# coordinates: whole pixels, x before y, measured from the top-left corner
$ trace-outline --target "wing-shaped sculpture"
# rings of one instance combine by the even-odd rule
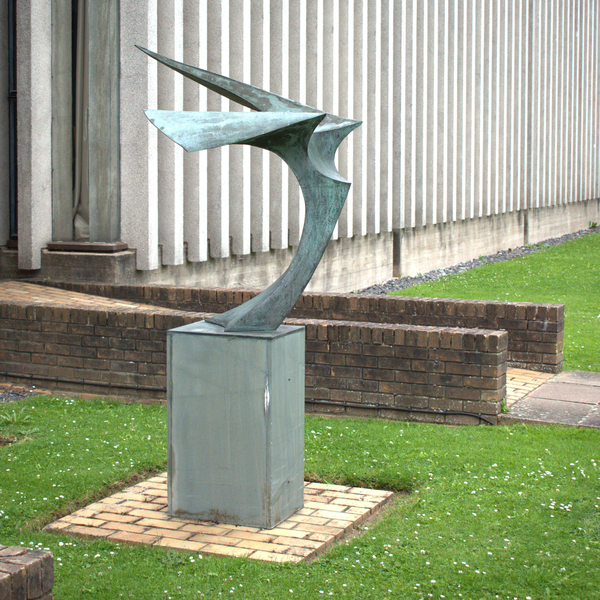
[[[147,110],[146,115],[159,130],[189,152],[232,144],[246,144],[266,149],[280,156],[291,168],[300,184],[306,207],[304,227],[297,250],[287,270],[268,288],[247,302],[207,320],[222,326],[227,331],[271,331],[277,329],[294,306],[309,282],[326,248],[347,196],[350,185],[335,169],[334,158],[340,143],[360,122],[328,114],[241,82],[166,58],[141,47],[145,53],[190,79],[234,101],[259,112],[208,113]]]

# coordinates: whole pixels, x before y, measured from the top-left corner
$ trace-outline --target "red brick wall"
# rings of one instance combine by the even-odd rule
[[[300,300],[292,313],[294,317],[310,318],[317,314],[322,318],[347,319],[383,323],[399,323],[425,326],[488,329],[508,332],[508,365],[517,367],[546,372],[561,372],[563,363],[564,305],[444,299],[415,298],[392,296],[330,296],[305,294]]]
[[[52,377],[68,381],[56,382],[55,387],[62,390],[105,394],[110,393],[102,384],[115,385],[114,395],[128,395],[146,398],[164,398],[166,366],[166,330],[201,319],[204,315],[168,310],[152,309],[145,311],[116,311],[81,308],[41,307],[29,307],[5,304],[0,307],[0,374],[9,373],[28,375],[44,383],[44,387],[52,387]],[[144,387],[143,391],[136,392],[136,386]]]
[[[309,404],[313,411],[371,414],[397,418],[407,418],[408,413],[394,408],[434,411],[446,410],[481,413],[495,420],[505,394],[507,333],[498,331],[470,330],[377,323],[291,319],[290,323],[306,325],[306,399],[316,401],[351,402],[352,406]],[[0,306],[0,377],[10,380],[29,375],[44,386],[69,391],[136,397],[141,399],[159,401],[165,398],[166,372],[166,330],[203,319],[206,314],[155,308],[109,310],[52,306],[25,306],[15,303]],[[448,417],[422,412],[412,416],[423,420],[460,422],[459,416]],[[355,405],[382,405],[378,408],[359,408]],[[465,417],[463,421],[473,422],[473,418]]]
[[[557,373],[563,369],[564,306],[553,304],[418,298],[388,296],[328,295],[307,293],[302,296],[290,316],[294,318],[405,324],[440,327],[452,327],[502,330],[508,332],[508,365],[538,371]],[[57,283],[53,284],[76,291],[123,299],[183,310],[216,313],[223,312],[256,295],[257,291],[249,291],[157,286],[141,286]]]
[[[386,324],[361,324],[339,321],[306,321],[306,398],[317,400],[311,411],[369,415],[392,418],[455,423],[473,423],[473,416],[434,414],[430,411],[479,413],[496,422],[506,390],[507,333],[503,332]],[[319,404],[321,400],[334,401],[334,406]],[[359,405],[373,407],[366,410]]]

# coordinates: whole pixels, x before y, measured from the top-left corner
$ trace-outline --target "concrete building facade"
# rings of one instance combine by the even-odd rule
[[[599,85],[600,0],[213,0],[11,0],[0,4],[0,22],[11,34],[0,38],[0,277],[43,277],[107,281],[169,283],[226,287],[265,287],[285,269],[295,251],[303,226],[303,203],[296,180],[280,159],[261,150],[235,146],[188,155],[147,123],[143,109],[204,110],[242,110],[151,60],[135,48],[136,44],[363,123],[340,148],[337,166],[353,187],[324,259],[308,289],[315,291],[350,291],[399,275],[410,275],[509,247],[538,241],[600,223],[600,101]]]

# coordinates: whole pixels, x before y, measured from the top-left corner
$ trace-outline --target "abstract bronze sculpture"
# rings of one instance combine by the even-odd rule
[[[241,82],[169,59],[140,47],[145,53],[184,76],[233,101],[259,112],[194,112],[146,110],[147,118],[164,134],[190,152],[233,144],[247,144],[274,152],[288,164],[298,180],[302,190],[306,207],[304,227],[297,251],[288,268],[271,286],[247,302],[207,320],[231,332],[256,331],[273,331],[278,328],[294,306],[309,282],[323,255],[347,197],[350,185],[338,172],[334,163],[334,156],[341,142],[360,122],[328,114]]]

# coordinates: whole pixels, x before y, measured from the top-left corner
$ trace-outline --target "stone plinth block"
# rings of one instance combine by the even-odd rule
[[[304,407],[304,328],[282,325],[274,332],[225,333],[222,327],[202,321],[168,331],[168,511],[171,516],[268,528],[276,526],[303,506]]]

